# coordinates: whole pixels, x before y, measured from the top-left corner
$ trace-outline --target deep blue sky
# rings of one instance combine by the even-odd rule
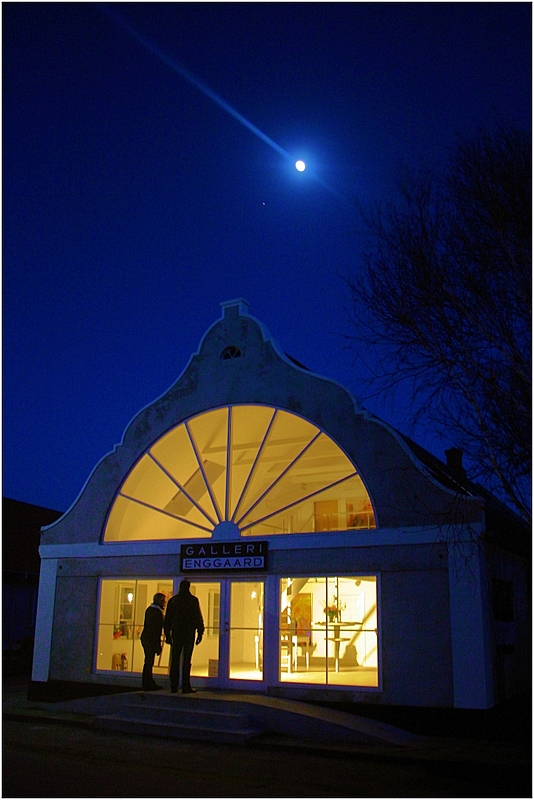
[[[357,265],[361,233],[353,199],[368,203],[385,194],[398,163],[443,159],[457,132],[468,134],[499,119],[530,125],[531,3],[163,3],[115,3],[110,6],[162,53],[201,80],[281,148],[307,161],[309,169],[300,175],[286,159],[113,22],[96,3],[3,3],[3,492],[5,496],[64,511],[73,503],[96,463],[119,442],[130,419],[175,382],[207,328],[220,316],[220,302],[243,296],[284,350],[319,374],[336,379],[361,397],[364,369],[344,347],[346,291],[339,275]],[[364,405],[441,456],[432,435],[409,427],[404,408],[364,398]]]

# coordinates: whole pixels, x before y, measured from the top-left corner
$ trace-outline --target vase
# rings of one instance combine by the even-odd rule
[[[329,611],[328,613],[327,611],[329,623],[333,623],[336,622],[338,618],[338,612],[334,611]]]

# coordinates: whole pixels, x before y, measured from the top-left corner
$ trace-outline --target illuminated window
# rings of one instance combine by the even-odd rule
[[[145,610],[152,603],[154,594],[158,592],[164,593],[167,601],[173,594],[173,584],[171,579],[143,580],[123,578],[119,579],[102,579],[100,590],[100,608],[97,645],[96,670],[142,673],[144,654],[140,638],[143,629]],[[168,673],[170,647],[164,646],[161,656],[155,659],[154,673],[163,675]]]
[[[282,682],[343,686],[354,686],[374,688],[378,686],[377,595],[377,576],[344,576],[340,577],[288,577],[280,581],[279,675]]]
[[[242,536],[302,533],[375,528],[375,520],[369,496],[355,467],[338,445],[315,425],[293,413],[260,405],[239,405],[212,410],[198,415],[167,432],[141,457],[126,479],[114,501],[105,531],[104,541],[179,539],[210,537],[218,523],[233,523]]]
[[[220,622],[220,591],[208,591],[208,609],[206,633],[208,637],[219,636]]]

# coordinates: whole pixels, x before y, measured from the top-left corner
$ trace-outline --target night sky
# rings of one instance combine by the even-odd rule
[[[109,10],[97,3],[3,3],[3,496],[59,510],[70,508],[96,464],[119,442],[130,419],[174,384],[207,328],[221,316],[220,302],[243,297],[285,351],[317,373],[335,379],[351,389],[369,409],[442,457],[443,444],[409,424],[404,403],[383,402],[367,396],[366,369],[345,346],[347,296],[341,275],[356,267],[363,234],[354,201],[367,205],[386,195],[399,163],[442,162],[457,133],[474,134],[479,126],[508,121],[531,125],[531,3],[110,3]],[[303,174],[293,167],[299,157],[309,165]]]

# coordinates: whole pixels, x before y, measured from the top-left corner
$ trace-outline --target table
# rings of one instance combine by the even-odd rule
[[[335,671],[337,674],[339,671],[339,662],[340,644],[344,641],[350,641],[350,637],[341,637],[341,629],[344,627],[354,627],[358,625],[362,626],[362,622],[358,621],[359,622],[320,622],[316,624],[326,627],[327,625],[333,629],[334,637],[327,637],[327,641],[331,641],[334,642],[334,649]],[[356,665],[359,666],[357,658],[357,653],[356,656]]]

